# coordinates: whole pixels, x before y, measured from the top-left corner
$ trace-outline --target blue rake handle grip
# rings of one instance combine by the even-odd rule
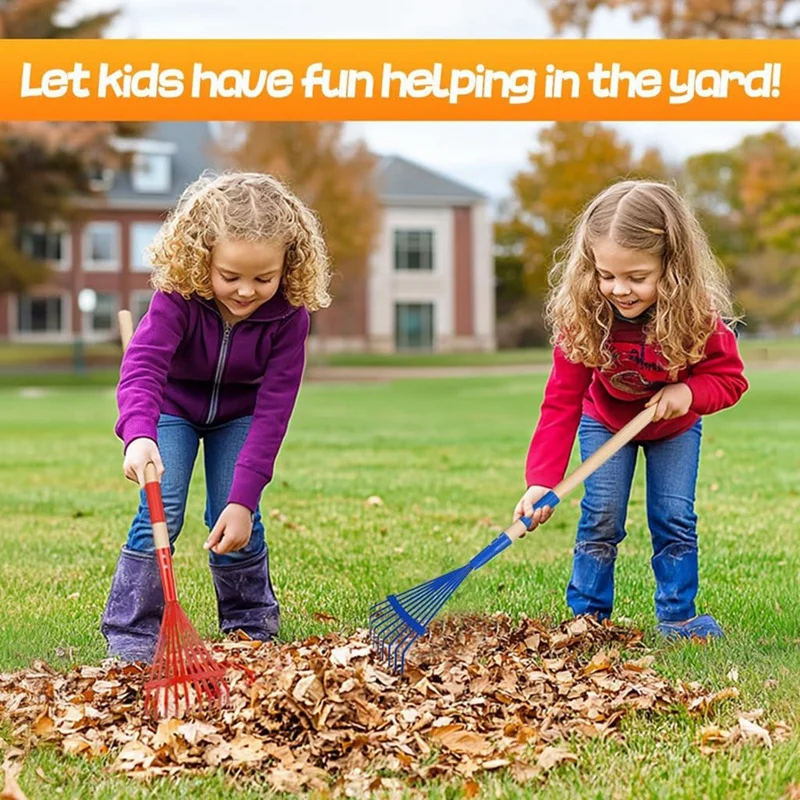
[[[535,510],[544,506],[554,507],[571,491],[587,477],[609,459],[620,449],[629,442],[651,422],[656,410],[656,405],[644,409],[583,462],[566,478],[534,504],[533,509]],[[527,530],[532,522],[531,517],[523,516],[517,522],[501,534],[470,561],[469,565],[473,570],[481,567],[509,546],[525,532],[519,528],[521,522]],[[512,530],[512,536],[508,535]]]
[[[503,532],[470,561],[469,565],[473,570],[481,567],[512,544],[514,540],[510,537],[507,532]],[[556,493],[551,490],[533,505],[533,511],[546,506],[553,508],[561,501]],[[522,516],[518,522],[524,524],[526,529],[530,527],[532,523],[532,518],[527,516]]]

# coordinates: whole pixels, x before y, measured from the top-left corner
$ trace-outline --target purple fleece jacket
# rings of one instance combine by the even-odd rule
[[[275,461],[286,433],[301,382],[305,361],[305,345],[309,329],[309,313],[305,308],[292,306],[280,292],[246,319],[233,325],[225,324],[213,300],[156,292],[124,355],[117,393],[119,417],[114,430],[126,447],[134,438],[147,437],[157,441],[157,422],[161,413],[179,416],[199,426],[218,424],[253,414],[252,424],[235,466],[228,502],[241,504],[254,511],[264,487],[272,478]]]

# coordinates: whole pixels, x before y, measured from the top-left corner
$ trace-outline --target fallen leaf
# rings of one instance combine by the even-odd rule
[[[487,755],[492,752],[492,746],[484,736],[475,732],[466,730],[460,725],[449,725],[434,729],[431,735],[446,748],[455,752],[473,755]]]
[[[414,795],[417,781],[478,781],[479,775],[504,768],[519,783],[543,783],[553,765],[578,758],[563,744],[575,736],[621,739],[620,725],[631,711],[646,710],[649,715],[672,712],[677,704],[703,714],[723,700],[739,697],[734,687],[713,693],[697,682],[677,684],[660,675],[645,647],[643,632],[630,627],[580,616],[552,626],[535,619],[498,614],[451,616],[433,622],[407,655],[405,675],[395,675],[371,648],[369,631],[360,629],[347,636],[334,630],[296,642],[262,644],[241,632],[209,645],[213,658],[225,666],[230,697],[222,711],[155,723],[143,716],[142,689],[150,668],[109,659],[97,665],[57,670],[38,660],[22,671],[0,675],[0,724],[24,744],[36,736],[84,759],[109,753],[111,769],[141,780],[206,773],[211,768],[231,773],[237,782],[251,776],[264,777],[275,790],[320,797]],[[745,734],[738,725],[730,731],[702,730],[696,742],[703,753],[745,741]],[[786,722],[764,723],[757,709],[737,713],[743,720],[767,731],[773,743],[792,737]],[[7,757],[24,756],[22,749],[0,743]]]
[[[521,762],[514,762],[510,768],[510,772],[515,781],[525,784],[537,778],[541,777],[543,771],[539,766],[528,764]]]
[[[566,762],[577,762],[577,755],[570,751],[564,748],[551,746],[547,746],[539,755],[537,759],[537,766],[541,769],[546,771],[551,769],[561,763]]]
[[[3,764],[4,780],[4,784],[0,796],[0,800],[27,800],[26,796],[22,791],[16,779],[21,769],[21,765],[7,761]]]
[[[751,721],[741,716],[738,719],[739,727],[744,738],[749,740],[753,740],[764,745],[771,750],[772,747],[772,740],[769,733],[766,729]]]

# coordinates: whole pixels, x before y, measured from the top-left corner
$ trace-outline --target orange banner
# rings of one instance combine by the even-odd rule
[[[0,40],[0,120],[587,120],[610,121],[649,120],[800,120],[800,45],[796,41],[732,40],[39,40]]]

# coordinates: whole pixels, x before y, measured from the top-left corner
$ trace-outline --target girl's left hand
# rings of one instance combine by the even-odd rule
[[[204,544],[204,549],[210,550],[219,555],[239,550],[246,546],[250,539],[253,523],[253,517],[250,509],[242,505],[234,503],[229,503],[222,512]]]
[[[665,420],[682,416],[689,411],[693,398],[692,391],[686,383],[675,383],[664,387],[651,397],[644,406],[649,407],[656,404],[656,411],[652,421]]]

